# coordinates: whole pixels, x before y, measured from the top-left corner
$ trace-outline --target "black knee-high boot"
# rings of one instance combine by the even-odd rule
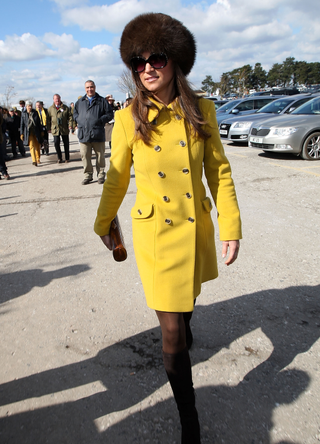
[[[190,326],[190,322],[193,312],[186,312],[184,313],[183,314],[184,321],[185,323],[186,341],[187,348],[189,351],[191,347],[193,342],[193,335]]]
[[[189,354],[187,348],[176,354],[170,354],[163,352],[163,359],[166,372],[173,391],[174,396],[179,412],[182,430],[181,439],[181,444],[200,444],[200,429],[197,411],[195,407],[195,396],[192,379],[191,364]]]

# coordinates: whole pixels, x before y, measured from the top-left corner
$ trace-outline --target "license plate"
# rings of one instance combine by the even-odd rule
[[[226,130],[221,130],[219,131],[221,135],[227,135],[228,133],[228,131]]]
[[[263,143],[263,139],[262,138],[254,137],[250,137],[250,142],[257,143]]]

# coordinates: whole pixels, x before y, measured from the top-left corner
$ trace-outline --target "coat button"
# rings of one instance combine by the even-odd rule
[[[166,202],[170,202],[168,201],[170,200],[168,196],[163,196],[163,200]]]
[[[177,121],[178,119],[178,121],[181,120],[182,117],[181,116],[177,114],[175,117]]]
[[[179,143],[181,147],[185,147],[186,146],[186,142],[182,140],[182,141],[179,142]]]
[[[189,199],[191,199],[192,195],[190,193],[186,193],[186,197]]]
[[[188,220],[191,224],[192,223],[196,220],[194,218],[190,217],[189,216]]]
[[[157,144],[154,148],[155,151],[157,152],[161,151],[161,147],[158,145]]]
[[[158,175],[160,178],[164,178],[165,176],[165,175],[161,170],[159,173],[158,171]]]
[[[187,168],[183,168],[182,171],[184,174],[188,174],[189,173],[189,169]]]
[[[165,223],[169,225],[172,223],[171,219],[165,219]]]
[[[142,213],[141,209],[138,209],[137,211],[140,216]]]

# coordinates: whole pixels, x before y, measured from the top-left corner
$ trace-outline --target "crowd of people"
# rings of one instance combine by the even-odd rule
[[[10,179],[6,163],[10,160],[19,158],[18,152],[22,157],[26,157],[26,147],[29,147],[33,166],[39,166],[41,154],[49,156],[49,134],[52,134],[58,164],[70,162],[69,133],[80,135],[82,121],[78,125],[79,115],[77,109],[77,104],[82,101],[81,109],[91,116],[91,122],[89,126],[89,132],[86,136],[86,140],[79,137],[81,157],[83,162],[85,178],[82,183],[87,184],[92,181],[93,169],[91,161],[92,147],[97,157],[96,166],[98,178],[98,183],[103,183],[105,175],[104,170],[104,156],[105,142],[108,142],[111,149],[111,135],[114,122],[113,118],[115,111],[127,106],[133,99],[127,99],[121,107],[120,102],[116,102],[112,95],[108,95],[104,98],[95,92],[95,85],[93,81],[87,81],[93,84],[93,96],[88,95],[87,88],[85,96],[79,96],[77,103],[71,102],[69,106],[62,102],[60,94],[54,94],[53,103],[49,108],[45,108],[43,101],[38,101],[34,104],[29,100],[20,100],[19,104],[20,108],[14,107],[5,108],[0,106],[0,178]],[[100,135],[94,134],[97,126],[95,119],[96,111],[99,107],[99,103],[104,103],[103,114],[98,111],[99,127],[104,121],[104,131],[100,131]],[[7,137],[10,141],[12,157],[7,154]],[[95,143],[100,143],[99,151],[95,151]],[[91,147],[84,148],[83,144],[94,143]],[[63,144],[64,158],[61,149],[61,139]]]

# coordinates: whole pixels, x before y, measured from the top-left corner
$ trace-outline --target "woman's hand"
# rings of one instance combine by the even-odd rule
[[[228,251],[229,248],[229,255],[226,261],[225,262],[226,265],[231,265],[237,258],[239,251],[240,245],[240,241],[238,240],[234,240],[230,241],[223,241],[222,246],[222,256],[224,259],[227,255]]]
[[[112,244],[110,235],[106,235],[104,236],[100,236],[102,241],[109,250],[112,250]]]

